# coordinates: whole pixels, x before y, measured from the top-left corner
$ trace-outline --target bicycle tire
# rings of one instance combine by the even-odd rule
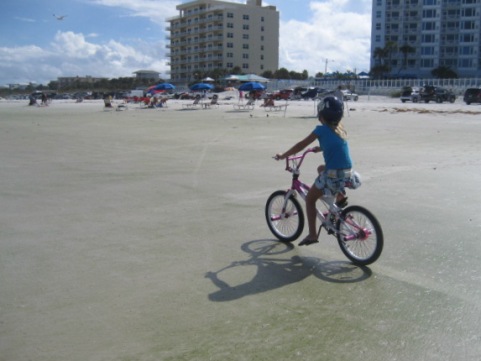
[[[304,226],[304,215],[302,207],[296,198],[292,195],[288,198],[285,209],[283,210],[286,195],[287,191],[280,190],[271,194],[266,202],[265,211],[266,220],[269,228],[275,237],[281,241],[286,242],[291,242],[297,239],[302,234]]]
[[[382,252],[384,240],[383,233],[380,223],[372,213],[364,207],[358,206],[351,206],[346,208],[342,211],[341,216],[336,225],[337,229],[337,239],[340,247],[345,256],[355,264],[362,266],[368,265],[374,262],[378,259]]]

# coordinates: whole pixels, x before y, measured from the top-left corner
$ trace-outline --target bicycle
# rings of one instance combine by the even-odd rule
[[[363,207],[357,205],[349,206],[343,209],[339,208],[335,203],[336,195],[321,197],[320,203],[317,207],[317,216],[321,223],[319,227],[318,238],[323,227],[328,234],[336,236],[340,247],[345,256],[355,264],[363,266],[375,262],[381,254],[383,247],[383,233],[380,223],[370,211]],[[301,166],[306,155],[312,152],[317,152],[316,148],[309,148],[301,155],[297,155],[286,158],[286,171],[292,173],[292,186],[287,190],[278,190],[271,194],[266,202],[265,213],[267,223],[269,228],[276,238],[283,242],[291,242],[297,239],[303,232],[305,219],[302,207],[297,198],[297,194],[305,201],[310,186],[299,180]],[[352,185],[346,184],[347,189]]]

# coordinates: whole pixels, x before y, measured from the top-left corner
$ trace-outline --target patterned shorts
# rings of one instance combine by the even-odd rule
[[[319,174],[314,183],[317,188],[322,191],[324,195],[332,196],[338,193],[345,193],[345,188],[354,189],[358,188],[361,184],[361,177],[357,172],[353,171],[350,172],[344,176],[340,177],[333,177],[332,174],[328,174],[328,171],[324,171]]]

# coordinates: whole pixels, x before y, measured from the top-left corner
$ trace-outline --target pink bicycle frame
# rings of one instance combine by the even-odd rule
[[[306,184],[299,180],[300,168],[306,155],[312,152],[316,152],[316,148],[308,148],[303,154],[290,157],[286,157],[286,171],[291,172],[293,176],[291,187],[287,190],[286,199],[286,203],[288,198],[297,192],[305,202],[308,190],[309,192],[310,186]],[[327,205],[329,209],[333,211],[338,211],[337,207],[334,201],[336,196],[323,196],[322,201]],[[327,213],[323,214],[318,208],[317,213],[318,217],[323,223],[326,221],[326,217]],[[289,165],[292,161],[293,166]]]

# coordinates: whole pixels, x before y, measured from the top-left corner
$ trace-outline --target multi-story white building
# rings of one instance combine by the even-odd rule
[[[443,66],[448,67],[457,73],[459,77],[481,77],[481,0],[373,0],[372,13],[371,58],[371,69],[383,61],[379,56],[379,49],[386,49],[384,56],[384,62],[390,70],[390,75],[414,75],[420,77],[431,77],[431,70]]]
[[[169,51],[171,72],[171,80],[175,82],[190,81],[194,79],[196,73],[205,73],[218,69],[231,69],[239,66],[243,73],[260,74],[265,71],[277,71],[279,62],[279,13],[274,6],[262,6],[262,0],[247,0],[246,4],[233,3],[225,1],[209,0],[195,0],[175,7],[179,12],[178,16],[168,19],[170,35]]]

